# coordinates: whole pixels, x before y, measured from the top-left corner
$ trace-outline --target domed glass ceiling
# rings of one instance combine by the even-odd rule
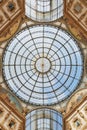
[[[11,90],[19,97],[26,102],[33,104],[40,105],[50,105],[58,103],[62,101],[72,94],[73,91],[75,90],[79,83],[82,75],[83,69],[83,61],[81,53],[76,41],[73,38],[73,37],[64,30],[53,26],[47,25],[35,25],[37,26],[28,27],[18,33],[10,42],[6,48],[3,58],[3,73],[6,81]]]
[[[41,22],[47,22],[56,20],[61,17],[63,16],[63,0],[54,0],[56,1],[52,0],[26,0],[25,5],[25,12],[26,16],[32,19],[33,20]]]
[[[26,116],[26,130],[62,130],[63,123],[62,125],[63,122],[62,119],[62,115],[54,110],[48,109],[44,109],[46,108],[42,109],[38,109],[31,112]]]

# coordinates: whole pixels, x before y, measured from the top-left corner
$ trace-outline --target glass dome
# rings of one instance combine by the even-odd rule
[[[54,0],[56,1],[52,0],[26,0],[25,5],[25,15],[33,20],[41,22],[47,22],[56,20],[61,17],[63,16],[63,0]]]
[[[77,87],[81,79],[82,74],[83,70],[83,58],[79,47],[76,42],[71,35],[64,30],[63,29],[48,25],[38,25],[34,26],[28,27],[18,33],[10,42],[6,48],[4,53],[3,60],[3,72],[5,80],[7,83],[10,89],[20,98],[26,102],[37,105],[50,105],[58,103],[70,96]]]
[[[38,109],[31,112],[26,116],[26,130],[62,130],[63,124],[61,123],[63,123],[62,119],[62,115],[54,110],[48,109],[44,109],[46,108],[42,109]]]

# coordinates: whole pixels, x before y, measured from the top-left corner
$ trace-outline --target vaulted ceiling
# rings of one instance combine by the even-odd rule
[[[82,92],[84,96],[87,93],[83,93],[85,87],[87,89],[87,4],[86,0],[54,0],[38,0],[0,0],[0,87],[7,89],[13,93],[17,97],[21,104],[23,108],[22,114],[28,115],[26,117],[27,122],[32,122],[33,114],[32,110],[40,108],[41,114],[45,109],[48,114],[50,118],[51,114],[55,115],[55,110],[61,113],[60,118],[69,112],[71,108],[74,109],[73,102],[78,103],[77,100]],[[26,130],[30,127],[35,128],[31,125],[26,126]],[[35,112],[38,117],[39,110],[35,110]],[[61,124],[59,126],[62,130],[62,122],[57,122]],[[47,115],[43,114],[42,119]],[[55,122],[57,121],[52,118]],[[49,130],[51,128],[51,124],[50,126]],[[50,111],[50,113],[47,112]],[[31,120],[28,119],[31,118]],[[34,119],[37,120],[37,118]]]

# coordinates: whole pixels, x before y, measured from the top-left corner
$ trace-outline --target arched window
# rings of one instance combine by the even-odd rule
[[[47,109],[43,108],[45,109],[38,109],[31,112],[26,116],[26,130],[62,130],[63,123],[62,125],[63,122],[62,119],[62,115],[58,112],[54,111],[56,110]]]
[[[63,5],[64,7],[63,2],[63,0],[26,0],[25,5],[25,12],[26,16],[32,19],[33,20],[41,22],[47,22],[56,20],[61,17],[63,16]]]

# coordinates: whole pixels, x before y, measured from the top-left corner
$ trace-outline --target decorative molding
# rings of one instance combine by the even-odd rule
[[[85,113],[85,117],[83,113],[85,112],[84,106],[85,107],[87,103],[87,96],[86,96],[78,103],[76,103],[78,104],[73,107],[75,108],[72,108],[69,112],[65,114],[64,119],[64,128],[63,126],[64,130],[67,130],[67,122],[70,126],[71,122],[72,124],[77,118],[80,122],[81,124],[77,129],[74,123],[72,127],[74,128],[72,129],[79,130],[79,129],[83,130],[83,126],[84,128],[87,121],[86,115]],[[82,123],[83,120],[85,123]]]
[[[21,19],[19,19],[15,21],[14,25],[10,25],[10,28],[8,28],[3,32],[2,33],[0,36],[0,42],[3,42],[7,40],[15,34],[15,33],[18,29],[20,25],[21,21]]]
[[[76,28],[76,29],[79,33],[81,37],[82,34],[82,37],[83,41],[87,42],[87,23],[86,25],[87,19],[86,21],[87,15],[86,17],[87,13],[87,8],[84,4],[84,2],[81,2],[86,0],[73,0],[73,3],[72,0],[67,0],[69,1],[65,0],[65,3],[64,16],[69,22],[69,27],[71,23],[73,25],[74,24]],[[72,2],[71,6],[70,7],[69,3]],[[74,32],[73,33],[74,35]]]
[[[3,114],[2,118],[0,118],[0,125],[3,124],[3,128],[5,125],[6,128],[4,129],[9,130],[11,129],[12,130],[16,129],[15,130],[25,130],[25,119],[24,115],[21,115],[23,114],[19,112],[14,108],[16,107],[13,108],[12,106],[14,105],[11,105],[9,101],[4,99],[1,95],[0,98],[0,107],[2,111],[3,109],[3,113],[0,114]],[[12,120],[15,124],[14,126],[10,126],[13,125],[9,123],[11,123]],[[4,123],[1,122],[2,120],[3,122]],[[20,128],[21,125],[21,129]]]
[[[1,20],[0,25],[0,40],[2,38],[1,42],[2,41],[4,40],[3,37],[2,39],[3,35],[7,35],[9,34],[5,34],[9,32],[7,31],[12,29],[9,29],[16,24],[16,21],[20,21],[22,17],[24,14],[24,9],[25,11],[24,6],[24,0],[11,0],[13,1],[9,0],[8,1],[4,0],[6,1],[3,0],[2,4],[0,4],[1,8],[0,6],[0,17],[1,15],[0,20]],[[7,36],[7,37],[11,37],[13,34],[12,32],[11,36]],[[17,29],[15,29],[14,34],[16,30],[17,32]]]
[[[76,2],[73,9],[74,11],[77,15],[82,12],[83,7],[82,7],[81,3],[77,2],[77,4]]]

